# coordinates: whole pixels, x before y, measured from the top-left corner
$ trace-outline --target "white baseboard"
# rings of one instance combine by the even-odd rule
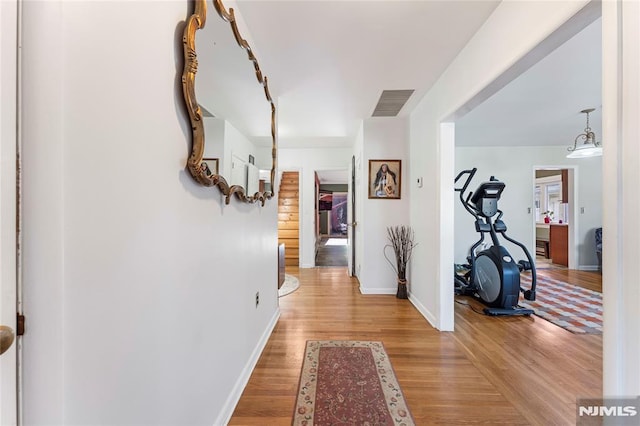
[[[315,266],[315,264],[314,264],[305,263],[300,265],[300,268],[314,268]]]
[[[274,328],[280,316],[280,310],[278,307],[275,313],[256,346],[247,363],[225,403],[221,412],[213,425],[228,425],[236,406],[240,399],[243,391],[246,386],[262,352],[263,351]]]
[[[367,288],[360,285],[359,289],[362,295],[363,294],[368,294],[389,295],[395,295],[397,292],[397,288]]]
[[[409,294],[409,300],[414,306],[421,314],[430,324],[434,328],[438,329],[438,323],[435,316],[416,298],[411,294]]]
[[[580,265],[578,268],[578,270],[585,271],[599,271],[600,269],[601,268],[597,265]]]

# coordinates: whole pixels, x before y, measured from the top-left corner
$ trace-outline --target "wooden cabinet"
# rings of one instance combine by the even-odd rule
[[[279,290],[284,283],[285,279],[285,245],[286,244],[282,243],[278,245],[278,288]]]
[[[550,249],[550,256],[553,263],[561,265],[568,266],[568,226],[561,224],[551,224],[550,227],[549,237]]]

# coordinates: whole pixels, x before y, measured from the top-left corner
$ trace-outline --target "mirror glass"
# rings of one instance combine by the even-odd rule
[[[226,10],[218,0],[205,3],[206,14],[204,26],[195,32],[195,55],[197,59],[197,70],[194,77],[194,98],[190,103],[185,89],[188,106],[199,107],[199,117],[195,116],[194,135],[194,147],[189,167],[196,180],[206,185],[217,185],[227,196],[227,204],[234,193],[242,200],[252,202],[271,198],[275,163],[275,141],[274,130],[275,112],[266,83],[249,46],[236,27],[233,9]],[[197,146],[198,132],[200,125],[203,135],[203,147]],[[196,4],[196,17],[199,8]]]

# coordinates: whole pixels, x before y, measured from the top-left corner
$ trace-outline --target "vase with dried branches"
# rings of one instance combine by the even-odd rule
[[[414,248],[417,244],[415,241],[415,234],[412,228],[407,226],[399,226],[387,227],[388,239],[390,243],[385,246],[383,251],[385,258],[396,272],[398,285],[396,297],[403,299],[408,299],[406,273],[408,264]],[[392,248],[395,256],[395,263],[387,255],[387,248]]]

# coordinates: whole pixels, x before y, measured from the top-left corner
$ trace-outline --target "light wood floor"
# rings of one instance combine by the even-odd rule
[[[575,424],[575,400],[579,397],[600,397],[602,390],[602,337],[594,335],[576,335],[537,317],[489,317],[475,313],[467,306],[455,304],[455,332],[439,332],[431,327],[408,300],[400,300],[392,296],[360,295],[357,281],[348,277],[345,268],[317,268],[286,271],[300,278],[300,289],[280,299],[281,317],[258,363],[230,421],[231,425],[290,425],[295,402],[302,359],[306,341],[335,339],[383,341],[417,425],[503,424],[566,425]],[[600,274],[565,270],[546,270],[539,273],[577,284],[587,281],[592,288],[602,281]]]

